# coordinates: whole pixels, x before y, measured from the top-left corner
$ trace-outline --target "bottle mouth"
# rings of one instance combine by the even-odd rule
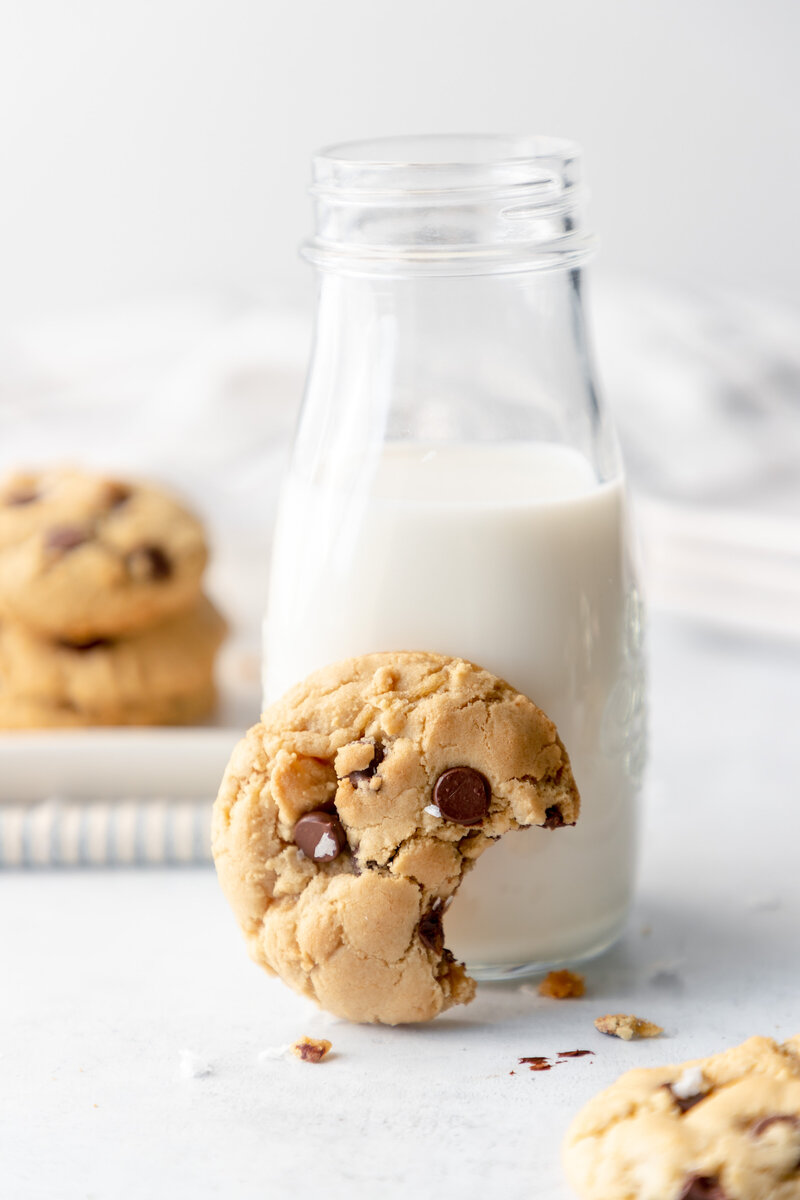
[[[560,267],[585,259],[592,250],[592,240],[581,226],[586,193],[582,183],[580,148],[571,141],[548,137],[505,135],[458,134],[384,138],[339,144],[322,150],[314,157],[311,190],[316,212],[316,234],[303,246],[304,255],[317,265],[333,269],[390,273],[468,273]]]

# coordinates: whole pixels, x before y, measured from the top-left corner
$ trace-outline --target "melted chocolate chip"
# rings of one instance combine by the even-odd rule
[[[557,805],[546,808],[545,820],[542,827],[549,830],[560,828],[567,824],[564,819],[562,811]]]
[[[667,1083],[662,1085],[670,1094],[674,1102],[682,1114],[688,1111],[708,1096],[710,1092],[701,1092],[685,1097],[676,1094],[673,1089],[671,1084]]]
[[[338,817],[323,811],[315,811],[305,815],[294,825],[293,836],[294,842],[307,857],[318,863],[329,862],[337,858],[346,845],[346,836]]]
[[[78,526],[65,525],[51,527],[45,534],[44,542],[47,550],[55,552],[60,555],[70,552],[85,543],[89,540],[89,533],[85,528]]]
[[[481,773],[469,767],[461,766],[446,770],[436,781],[433,790],[433,803],[438,807],[442,817],[463,825],[477,824],[485,818],[489,809],[491,790],[487,780]]]
[[[531,1071],[543,1071],[551,1069],[551,1065],[545,1056],[529,1056],[518,1059],[520,1064],[528,1065]]]
[[[779,1123],[784,1123],[788,1124],[796,1129],[800,1130],[800,1117],[794,1114],[774,1114],[761,1119],[754,1124],[751,1129],[751,1135],[756,1138],[762,1136],[765,1131],[773,1125]]]
[[[33,503],[39,499],[39,494],[38,490],[32,487],[21,487],[8,493],[3,499],[3,503],[7,506],[12,507],[24,506]]]
[[[170,560],[164,551],[158,545],[142,544],[129,552],[126,557],[126,563],[129,574],[134,580],[140,582],[163,581],[171,576],[173,568]]]
[[[594,1055],[595,1052],[588,1050],[574,1050],[566,1052],[558,1052],[558,1058],[577,1058],[589,1055]]]
[[[108,508],[113,509],[120,507],[128,501],[132,494],[131,488],[121,483],[115,482],[110,482],[105,486],[104,493],[104,498]]]
[[[101,638],[83,642],[75,642],[63,639],[59,640],[58,645],[65,649],[79,653],[89,651],[101,647],[106,647],[112,644],[110,639]]]
[[[348,777],[352,785],[355,787],[362,783],[368,782],[375,774],[380,763],[384,760],[385,754],[384,749],[380,743],[375,743],[373,749],[373,756],[371,761],[367,767],[363,769],[351,772]]]
[[[729,1200],[728,1196],[721,1187],[718,1176],[704,1176],[693,1174],[687,1178],[683,1188],[676,1200]]]
[[[419,935],[424,944],[437,955],[441,955],[444,948],[444,938],[442,926],[442,908],[440,902],[428,910],[422,917],[419,924]]]

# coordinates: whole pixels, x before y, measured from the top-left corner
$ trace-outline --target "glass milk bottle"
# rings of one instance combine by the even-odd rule
[[[265,639],[265,693],[269,702],[312,670],[345,657],[385,650],[429,650],[471,659],[530,696],[555,722],[569,752],[583,801],[576,828],[511,833],[482,857],[463,884],[444,922],[447,945],[481,978],[504,978],[597,954],[621,933],[631,897],[644,733],[640,606],[629,551],[623,476],[615,437],[594,382],[582,304],[584,264],[592,246],[583,225],[580,151],[573,143],[539,137],[435,136],[386,139],[335,146],[314,159],[315,234],[304,250],[318,272],[318,310],[305,399],[278,515]]]

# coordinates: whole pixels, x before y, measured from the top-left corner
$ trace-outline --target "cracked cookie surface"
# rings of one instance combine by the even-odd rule
[[[212,843],[220,883],[242,928],[254,961],[324,1008],[349,1020],[393,1024],[428,1020],[452,1005],[471,1001],[476,986],[445,948],[442,917],[464,874],[493,841],[513,829],[534,825],[557,829],[578,819],[579,798],[566,752],[551,721],[534,703],[491,674],[464,660],[413,652],[366,655],[318,671],[271,706],[235,749],[215,804]]]
[[[661,1068],[632,1070],[590,1101],[574,1120],[564,1142],[564,1166],[570,1182],[582,1200],[800,1200],[800,1035],[781,1045],[765,1037],[754,1037],[739,1046],[710,1057]]]
[[[35,629],[42,636],[87,641],[134,631],[188,607],[198,597],[207,551],[201,524],[182,504],[158,488],[67,469],[14,474],[0,483],[0,614]]]

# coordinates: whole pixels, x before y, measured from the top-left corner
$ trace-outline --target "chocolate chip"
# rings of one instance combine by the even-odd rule
[[[158,545],[144,544],[136,547],[127,554],[126,561],[129,575],[138,582],[163,581],[172,575],[172,564],[165,552]]]
[[[3,503],[7,506],[14,507],[27,505],[36,501],[40,498],[38,490],[32,487],[21,487],[8,493],[3,499]]]
[[[557,806],[551,806],[546,809],[545,820],[542,826],[543,828],[551,830],[563,827],[567,824],[564,819],[561,809]]]
[[[670,1094],[674,1102],[682,1114],[688,1111],[708,1096],[710,1092],[701,1092],[685,1097],[683,1097],[675,1093],[671,1084],[667,1083],[662,1085]]]
[[[441,902],[437,901],[422,917],[419,924],[419,935],[424,944],[437,955],[441,955],[444,948],[444,938],[442,926],[442,913]]]
[[[89,540],[89,533],[84,527],[64,525],[51,527],[45,534],[44,543],[47,550],[55,552],[61,555],[69,552],[80,546]]]
[[[352,785],[355,787],[362,783],[368,782],[375,774],[380,763],[384,760],[385,752],[381,744],[375,743],[373,747],[373,756],[371,761],[367,767],[363,769],[354,771],[349,773],[348,777]]]
[[[112,644],[110,639],[100,638],[84,642],[77,642],[61,639],[58,641],[58,645],[65,649],[76,652],[83,652],[92,650],[101,647],[106,647]]]
[[[683,1188],[676,1200],[730,1200],[721,1186],[718,1176],[704,1176],[693,1174],[687,1178]]]
[[[491,790],[487,780],[481,773],[469,767],[461,766],[446,770],[436,781],[433,790],[433,802],[438,808],[443,817],[463,825],[477,824],[484,819],[489,809]]]
[[[761,1119],[753,1125],[750,1132],[753,1137],[758,1137],[762,1136],[764,1132],[774,1124],[781,1123],[785,1123],[790,1125],[796,1129],[800,1130],[800,1117],[794,1114],[774,1114]]]
[[[594,1055],[595,1052],[588,1050],[574,1050],[566,1052],[558,1052],[558,1058],[577,1058],[589,1055]]]
[[[315,811],[305,815],[294,825],[293,836],[294,842],[307,857],[318,863],[334,861],[347,844],[343,827],[336,816],[323,811]]]
[[[132,490],[129,486],[113,481],[106,484],[104,491],[104,499],[106,504],[109,509],[114,509],[119,507],[126,503],[130,498],[132,494]]]

